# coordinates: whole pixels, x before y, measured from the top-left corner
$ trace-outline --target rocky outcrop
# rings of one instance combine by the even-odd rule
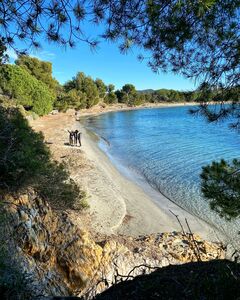
[[[33,190],[29,190],[25,193],[18,196],[6,195],[3,200],[5,209],[9,214],[12,232],[11,237],[15,244],[16,254],[23,270],[28,276],[28,280],[33,296],[62,296],[73,295],[84,296],[87,300],[117,282],[135,277],[137,275],[151,272],[157,268],[171,264],[181,264],[187,262],[199,260],[204,261],[225,258],[225,253],[221,245],[203,241],[200,237],[176,232],[144,236],[135,239],[130,237],[109,237],[105,239],[98,238],[96,243],[87,231],[73,224],[65,212],[57,213],[51,209],[47,202],[39,197]]]

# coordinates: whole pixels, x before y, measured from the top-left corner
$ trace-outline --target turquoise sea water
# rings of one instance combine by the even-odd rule
[[[210,211],[208,204],[201,195],[199,175],[201,171],[201,167],[209,163],[214,160],[219,160],[222,158],[229,160],[239,157],[240,135],[236,132],[229,129],[227,123],[213,124],[208,124],[202,117],[193,117],[188,113],[189,107],[174,107],[170,108],[144,109],[120,112],[113,112],[89,118],[85,120],[86,126],[100,136],[100,147],[119,165],[123,166],[134,173],[142,177],[156,190],[164,194],[176,203],[190,212],[197,215],[211,223],[217,224],[224,231],[231,236],[239,230],[240,221],[230,223],[223,220],[214,213]]]

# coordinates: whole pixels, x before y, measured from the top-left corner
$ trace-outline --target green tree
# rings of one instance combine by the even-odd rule
[[[145,102],[149,103],[153,102],[152,94],[144,94]]]
[[[72,80],[70,80],[65,83],[64,86],[63,85],[65,91],[68,92],[73,89],[76,89],[76,83],[74,79]]]
[[[87,77],[83,72],[79,72],[72,80],[67,82],[64,86],[64,88],[67,94],[67,97],[72,96],[69,94],[71,91],[75,91],[76,99],[76,103],[79,103],[74,107],[77,108],[89,108],[98,103],[100,98],[99,97],[99,91],[95,82],[91,77]]]
[[[110,93],[114,92],[115,88],[116,87],[112,84],[109,84],[107,87],[107,92]]]
[[[168,90],[164,89],[161,89],[154,92],[154,102],[165,102],[169,101],[169,99]]]
[[[109,104],[113,104],[118,102],[118,99],[115,93],[113,92],[109,92],[106,97],[105,100],[105,102]]]
[[[136,92],[135,86],[132,84],[126,84],[122,87],[122,91],[128,95],[132,94]]]
[[[105,98],[107,90],[107,87],[101,79],[97,78],[95,81],[95,83],[97,87],[99,93],[99,97],[103,99]]]
[[[118,90],[117,93],[116,93],[119,98],[119,102],[125,103],[130,106],[136,106],[141,104],[144,103],[145,99],[144,95],[141,94],[137,92],[135,86],[131,84],[125,84],[120,92]]]
[[[20,55],[16,61],[16,65],[20,66],[30,73],[33,76],[47,85],[49,89],[55,92],[56,93],[57,88],[59,84],[56,79],[55,80],[52,76],[52,63],[44,61],[38,60],[40,59],[35,58],[25,55]]]
[[[124,93],[120,90],[116,90],[115,93],[116,96],[119,103],[123,103],[123,97]]]
[[[68,108],[77,109],[79,109],[86,108],[87,104],[87,98],[86,94],[82,92],[75,89],[72,89],[67,92],[63,93],[58,96],[57,100],[54,104],[55,108],[60,110],[61,111],[66,112]]]
[[[112,84],[109,84],[107,87],[107,94],[104,100],[105,103],[110,104],[117,103],[118,101],[118,99],[116,93],[114,92],[115,88],[116,87]]]
[[[206,199],[209,201],[211,209],[217,212],[221,217],[225,217],[227,219],[231,219],[240,216],[240,160],[235,159],[230,163],[226,162],[224,159],[219,162],[213,162],[211,165],[204,167],[201,175],[202,185],[202,191]]]
[[[74,77],[72,81],[73,81],[73,85],[75,85],[75,88],[78,90],[83,91],[84,87],[84,83],[86,78],[85,74],[82,72],[78,72],[76,76],[77,77]]]
[[[16,98],[17,104],[23,105],[26,109],[30,109],[39,115],[43,115],[48,113],[52,110],[54,97],[52,93],[45,84],[38,80],[34,77],[30,75],[27,71],[20,67],[15,65],[2,65],[0,68],[0,86],[3,92],[12,98]]]
[[[83,84],[83,90],[82,88],[83,93],[85,93],[87,97],[87,103],[86,107],[89,108],[98,103],[99,101],[99,94],[98,89],[96,85],[92,79],[91,77],[86,77]]]

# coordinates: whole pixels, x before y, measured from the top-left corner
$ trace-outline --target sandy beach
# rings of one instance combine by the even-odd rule
[[[121,103],[113,104],[114,105],[99,104],[92,107],[88,109],[81,109],[79,112],[81,116],[91,116],[109,112],[119,111],[136,110],[148,108],[166,108],[170,107],[191,106],[195,106],[199,105],[195,102],[183,102],[181,103],[145,103],[141,105],[131,107],[125,104]]]
[[[64,161],[67,163],[71,176],[87,193],[87,197],[90,208],[84,212],[74,211],[69,211],[69,214],[76,223],[83,224],[95,233],[108,234],[121,234],[131,236],[135,236],[159,232],[176,231],[181,231],[181,227],[177,219],[172,213],[176,214],[186,230],[185,218],[187,219],[192,231],[205,239],[214,241],[218,241],[218,234],[216,230],[203,221],[187,212],[159,193],[154,191],[149,186],[149,191],[142,188],[141,183],[138,184],[126,177],[115,167],[107,156],[98,146],[98,138],[92,133],[86,130],[81,122],[77,121],[73,110],[66,113],[60,113],[43,117],[31,122],[31,124],[35,130],[43,132],[46,141],[49,145],[55,159],[59,161]],[[68,129],[79,129],[82,133],[82,147],[72,147],[65,144],[68,142]],[[119,107],[112,109],[95,109],[80,112],[80,116],[89,115],[94,115],[115,110],[126,110]]]

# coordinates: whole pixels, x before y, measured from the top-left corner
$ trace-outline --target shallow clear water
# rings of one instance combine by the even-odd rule
[[[85,120],[87,127],[102,137],[101,146],[114,160],[144,177],[150,185],[170,198],[175,202],[190,212],[199,216],[211,223],[217,224],[231,236],[238,231],[240,223],[239,221],[232,223],[226,222],[210,211],[207,201],[203,199],[200,190],[200,182],[199,175],[201,171],[201,167],[209,163],[214,160],[219,160],[222,158],[228,160],[239,157],[240,135],[236,132],[230,130],[227,123],[215,124],[209,124],[203,119],[199,117],[194,117],[188,114],[189,107],[171,107],[173,108],[144,109],[121,112],[116,112],[100,115],[96,117],[91,117]]]

